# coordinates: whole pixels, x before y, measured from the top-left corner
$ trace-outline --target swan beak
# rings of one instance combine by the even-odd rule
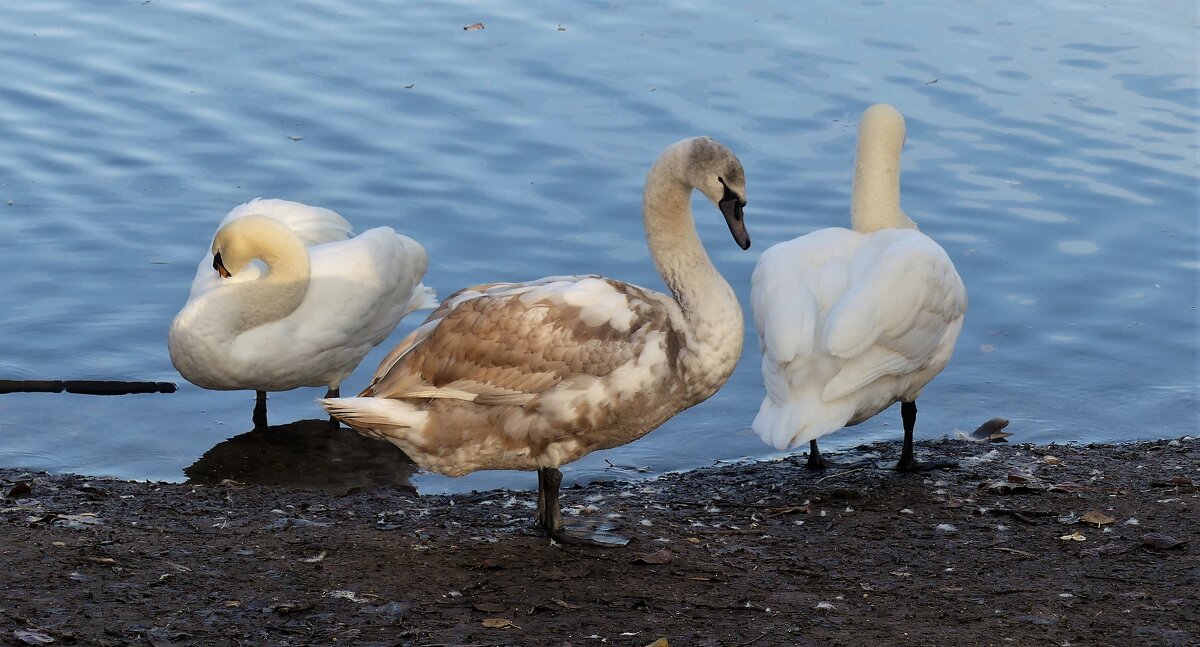
[[[751,243],[749,235],[745,227],[743,209],[746,203],[733,194],[719,202],[719,207],[724,216],[731,233],[735,241],[741,249],[745,250],[749,248]]]
[[[214,256],[213,263],[213,267],[219,274],[223,278],[228,278],[232,275],[226,268],[223,263],[219,250]]]

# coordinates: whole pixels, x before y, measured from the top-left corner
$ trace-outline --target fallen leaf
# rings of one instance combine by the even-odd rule
[[[1075,531],[1068,535],[1064,535],[1059,537],[1061,540],[1080,541],[1085,541],[1086,537],[1077,531]]]
[[[583,608],[579,605],[571,604],[561,599],[555,598],[551,598],[551,601],[561,607],[568,609],[578,609]]]
[[[1044,455],[1042,458],[1042,462],[1049,465],[1062,465],[1063,463],[1059,458],[1049,455]]]
[[[1158,550],[1167,550],[1183,546],[1188,542],[1160,533],[1147,533],[1141,537],[1142,544],[1150,548]]]
[[[1046,485],[1039,483],[1024,483],[1005,481],[992,481],[981,483],[980,489],[999,494],[1015,494],[1041,492],[1047,489]]]
[[[1037,480],[1031,475],[1020,474],[1014,473],[1008,473],[1007,478],[1009,483],[1027,483]]]
[[[493,558],[487,558],[471,567],[477,570],[496,570],[504,568],[500,561]]]
[[[43,632],[29,629],[23,630],[16,630],[12,633],[17,639],[27,644],[46,644],[54,642],[54,638]]]
[[[480,603],[476,603],[472,605],[474,609],[487,613],[500,613],[506,611],[508,607],[504,604],[492,602],[484,602]]]
[[[669,641],[665,638],[659,638],[653,642],[646,645],[645,647],[669,647]]]
[[[1048,488],[1049,491],[1054,492],[1059,492],[1078,493],[1092,491],[1096,488],[1091,486],[1087,486],[1071,482],[1065,482],[1061,483],[1051,484]]]
[[[1096,510],[1092,510],[1083,515],[1079,520],[1088,524],[1095,524],[1099,527],[1100,526],[1111,524],[1115,522],[1114,518]]]
[[[304,558],[299,558],[298,561],[305,563],[317,563],[323,561],[327,554],[327,551],[322,550],[316,555],[312,557]]]
[[[487,628],[506,629],[511,627],[520,629],[513,621],[503,618],[487,618],[481,621],[482,626]]]
[[[666,548],[646,554],[640,555],[631,561],[635,564],[646,564],[650,565],[665,564],[670,562],[672,558],[672,553]]]
[[[463,27],[463,30],[470,31],[485,30],[485,25],[481,22],[477,22]]]

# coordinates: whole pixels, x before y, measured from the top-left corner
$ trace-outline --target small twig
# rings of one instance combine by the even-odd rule
[[[770,632],[764,632],[757,637],[745,642],[739,643],[739,647],[752,644],[752,643],[756,642],[766,636]]]
[[[831,474],[818,479],[815,483],[819,484],[826,480],[865,470],[869,466],[858,467],[844,470],[837,473]]]
[[[1002,547],[997,546],[992,548],[994,550],[1007,552],[1022,555],[1031,558],[1036,558],[1036,556],[1030,553],[1012,548]]]

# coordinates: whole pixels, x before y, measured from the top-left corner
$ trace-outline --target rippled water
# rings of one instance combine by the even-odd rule
[[[951,255],[969,287],[971,306],[956,357],[923,394],[918,435],[935,438],[1002,414],[1020,441],[1110,441],[1191,433],[1197,424],[1197,62],[1194,3],[1045,3],[1016,10],[1004,3],[809,3],[802,12],[792,2],[560,3],[341,2],[251,3],[128,0],[120,2],[22,2],[0,7],[0,258],[0,378],[146,379],[180,381],[178,394],[138,396],[0,395],[0,465],[176,481],[210,450],[250,429],[251,393],[202,391],[180,380],[168,360],[164,338],[216,223],[228,209],[254,196],[283,197],[334,208],[361,229],[388,224],[423,241],[433,258],[426,281],[444,295],[465,284],[593,271],[660,288],[640,230],[640,189],[646,168],[664,145],[688,135],[711,134],[737,150],[748,171],[751,251],[738,251],[711,206],[697,204],[703,238],[745,304],[754,260],[768,245],[821,227],[846,224],[856,118],[873,101],[893,102],[909,119],[903,182],[904,207]],[[658,472],[771,453],[748,429],[762,393],[753,329],[738,371],[720,394],[630,446],[590,456],[567,469],[568,479],[601,476],[609,462]],[[482,473],[462,480],[418,476],[421,492],[534,483],[529,474]],[[828,449],[899,435],[899,414],[893,411],[828,438]],[[318,417],[315,388],[272,396],[271,419],[278,424]],[[345,382],[347,391],[360,387],[389,346],[419,322],[413,316]],[[399,464],[387,479],[407,477],[412,467]]]

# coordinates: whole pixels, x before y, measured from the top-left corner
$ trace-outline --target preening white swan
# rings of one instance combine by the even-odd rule
[[[233,209],[222,222],[192,284],[189,300],[173,321],[167,340],[172,362],[183,377],[199,387],[222,390],[254,389],[258,394],[254,425],[265,426],[265,392],[324,385],[336,396],[341,382],[373,347],[385,340],[403,316],[414,310],[436,306],[434,292],[420,283],[428,263],[424,247],[387,227],[375,228],[351,239],[351,225],[334,211],[289,201],[256,199]]]
[[[752,427],[764,441],[780,449],[810,442],[809,469],[820,469],[832,464],[820,457],[816,438],[864,421],[900,400],[905,436],[898,470],[906,471],[946,466],[944,462],[921,463],[914,460],[912,444],[917,398],[922,388],[947,365],[962,327],[967,304],[966,290],[948,255],[900,209],[900,156],[905,136],[904,118],[891,105],[879,104],[866,109],[860,121],[851,207],[851,229],[827,228],[770,247],[759,259],[752,280],[752,305],[763,356],[762,370],[767,392]]]
[[[705,136],[674,143],[664,151],[647,175],[642,207],[648,247],[673,297],[602,276],[558,276],[522,283],[492,283],[463,289],[446,299],[428,319],[383,360],[372,382],[358,397],[320,400],[329,413],[362,433],[395,443],[424,468],[454,477],[482,469],[539,470],[539,521],[550,536],[565,541],[587,541],[564,530],[559,505],[560,466],[593,451],[629,443],[716,392],[731,374],[742,350],[743,318],[736,295],[709,259],[696,232],[690,206],[691,191],[696,188],[719,207],[736,242],[745,250],[751,244],[743,222],[745,182],[742,164],[728,148]]]

